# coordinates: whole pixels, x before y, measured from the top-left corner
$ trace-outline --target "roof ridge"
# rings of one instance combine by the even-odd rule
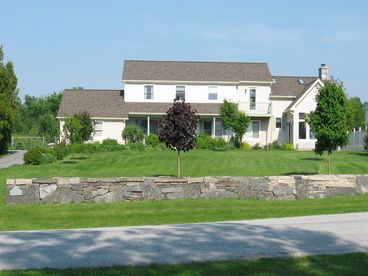
[[[148,60],[130,59],[126,59],[128,60],[124,60],[124,64],[126,61],[135,62],[168,62],[172,63],[176,62],[183,63],[223,63],[240,64],[269,64],[266,62],[250,62],[232,61],[204,61],[186,60]]]
[[[281,78],[313,78],[317,79],[320,77],[316,76],[290,76],[290,75],[288,76],[272,75],[273,79],[274,77]]]
[[[92,89],[88,88],[86,89],[82,88],[84,89],[80,89],[74,88],[76,89],[70,88],[66,88],[68,89],[64,89],[64,91],[80,91],[84,92],[91,91],[122,91],[125,89]]]

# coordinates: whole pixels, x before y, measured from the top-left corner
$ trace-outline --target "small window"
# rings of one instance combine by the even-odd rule
[[[260,126],[260,122],[252,122],[252,133],[253,133],[252,137],[255,138],[259,138]]]
[[[103,123],[104,122],[95,120],[94,123],[94,136],[100,137],[101,136],[102,136],[103,127]]]
[[[276,127],[277,129],[281,129],[282,127],[282,118],[276,118]]]
[[[306,114],[304,113],[299,113],[299,120],[305,120]]]
[[[251,89],[250,92],[250,110],[256,110],[256,89]]]
[[[176,86],[176,97],[182,100],[185,100],[185,86]]]
[[[298,80],[300,85],[304,85],[305,84],[303,79],[300,79]]]
[[[208,99],[211,100],[217,100],[218,98],[218,86],[211,85],[209,86],[209,90]]]
[[[147,99],[153,99],[153,85],[145,85],[144,88],[144,98]]]

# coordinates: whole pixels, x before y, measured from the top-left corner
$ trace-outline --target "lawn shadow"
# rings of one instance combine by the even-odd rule
[[[77,164],[78,162],[77,161],[69,160],[65,160],[60,163],[65,164]]]
[[[305,172],[301,171],[299,172],[289,172],[284,174],[288,176],[299,175],[314,175],[318,173],[312,172]]]
[[[72,160],[85,160],[89,158],[86,156],[82,155],[80,156],[73,156],[69,158]]]
[[[305,158],[300,158],[300,160],[311,161],[322,161],[326,160],[322,157],[303,157]]]
[[[353,242],[348,235],[337,236],[322,227],[316,228],[300,225],[298,227],[286,225],[280,227],[270,224],[257,224],[257,222],[246,222],[204,223],[184,225],[155,226],[83,230],[40,231],[24,232],[0,232],[0,264],[2,269],[51,268],[111,266],[122,265],[138,265],[187,263],[223,260],[256,259],[263,257],[285,257],[299,255],[310,255],[335,254],[353,252],[364,252],[368,250],[366,245]]]
[[[352,152],[348,152],[348,154],[361,156],[368,157],[368,151],[366,152],[358,151],[354,152],[356,151],[350,151]]]

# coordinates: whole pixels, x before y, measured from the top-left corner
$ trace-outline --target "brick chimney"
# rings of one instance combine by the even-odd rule
[[[329,76],[328,75],[328,66],[327,68],[326,64],[321,64],[321,67],[319,69],[319,78],[323,81],[328,80]]]

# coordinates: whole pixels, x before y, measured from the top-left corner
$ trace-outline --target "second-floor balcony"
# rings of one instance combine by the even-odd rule
[[[269,102],[257,102],[253,103],[249,102],[239,102],[238,104],[239,110],[244,112],[248,115],[263,115],[263,116],[267,115],[271,115],[272,110],[271,109],[271,103]]]

